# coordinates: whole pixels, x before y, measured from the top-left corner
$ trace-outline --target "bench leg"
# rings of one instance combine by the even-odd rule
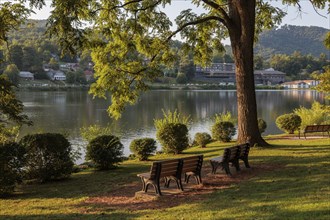
[[[200,173],[196,175],[195,174],[195,178],[198,185],[202,184],[201,173]]]
[[[181,180],[181,178],[180,178],[176,180],[177,186],[177,188],[181,190],[182,191],[184,191],[183,188]]]
[[[240,171],[239,161],[238,160],[234,162],[233,163],[234,167],[235,165],[236,171]]]
[[[248,158],[247,158],[243,160],[246,168],[251,168],[248,161]]]
[[[139,178],[141,179],[142,185],[142,191],[146,192],[146,185],[145,181],[143,177]]]
[[[219,163],[217,162],[212,162],[211,160],[210,164],[211,162],[212,170],[212,174],[215,174],[217,169],[219,165]]]
[[[222,165],[223,167],[223,169],[225,169],[226,174],[230,176],[232,176],[231,172],[230,171],[229,165],[230,164],[226,163]]]
[[[154,184],[153,185],[155,189],[157,195],[161,196],[162,194],[160,188],[160,186],[159,181]]]

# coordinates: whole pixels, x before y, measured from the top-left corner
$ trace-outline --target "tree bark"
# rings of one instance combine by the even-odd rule
[[[253,56],[253,50],[255,26],[255,0],[233,0],[231,6],[230,15],[232,23],[228,26],[232,49],[235,60],[236,74],[237,97],[238,115],[238,135],[237,142],[242,143],[248,142],[252,145],[257,144],[261,146],[265,146],[269,145],[261,136],[258,128],[257,117],[257,108],[255,90]]]

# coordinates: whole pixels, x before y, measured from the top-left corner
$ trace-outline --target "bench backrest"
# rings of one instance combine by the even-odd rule
[[[200,171],[202,168],[203,159],[203,155],[195,155],[197,156],[185,157],[187,158],[182,158],[183,164],[182,172],[184,173],[189,172],[200,172]]]
[[[330,131],[330,125],[308,125],[304,130],[305,134],[307,132],[326,132]]]
[[[180,159],[170,159],[172,160],[157,161],[152,164],[150,172],[150,179],[156,179],[168,176],[173,176],[177,177],[181,176],[182,170],[182,162],[184,162]]]
[[[240,153],[239,157],[240,159],[247,158],[249,153],[250,148],[250,144],[249,143],[245,143],[245,144],[238,145],[238,146],[240,149]]]
[[[232,146],[234,147],[225,148],[224,151],[223,157],[223,161],[229,162],[230,161],[236,160],[239,156],[240,152],[240,148],[237,146]]]

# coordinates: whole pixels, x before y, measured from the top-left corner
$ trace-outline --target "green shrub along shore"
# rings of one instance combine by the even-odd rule
[[[287,139],[282,136],[269,136],[265,139],[273,146],[265,148],[253,147],[250,152],[251,175],[239,181],[234,182],[221,189],[199,196],[189,196],[189,191],[184,194],[190,198],[170,207],[166,205],[179,198],[175,195],[155,198],[149,202],[134,197],[135,188],[140,191],[141,183],[136,174],[149,171],[151,162],[156,160],[200,154],[204,155],[204,162],[203,169],[205,173],[210,166],[208,160],[212,157],[218,156],[226,146],[234,146],[235,142],[224,143],[212,142],[204,148],[197,146],[186,149],[180,155],[160,154],[149,157],[149,161],[129,160],[122,162],[118,168],[113,170],[101,171],[91,168],[72,174],[68,180],[49,182],[43,184],[27,183],[20,184],[15,193],[9,197],[0,199],[0,219],[330,219],[329,205],[330,201],[330,138],[317,138],[300,139],[286,134]],[[210,177],[215,178],[214,182],[220,182],[226,177],[224,172],[218,171],[219,174]],[[233,179],[238,181],[244,172],[244,168],[241,174],[235,172]],[[110,202],[116,198],[120,201],[116,203]],[[144,204],[147,208],[139,209]]]

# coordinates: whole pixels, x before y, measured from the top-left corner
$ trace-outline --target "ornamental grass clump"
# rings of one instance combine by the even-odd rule
[[[96,167],[101,170],[107,170],[115,168],[117,164],[123,161],[123,145],[120,141],[118,137],[111,135],[103,135],[95,138],[90,141],[87,147],[86,155],[86,159],[91,161],[95,163]]]
[[[167,113],[163,112],[164,119],[155,119],[154,122],[157,131],[156,136],[158,140],[162,146],[162,151],[166,153],[170,153],[179,154],[189,146],[188,130],[187,126],[190,120],[190,116],[183,116],[175,110],[174,112],[168,111]]]
[[[16,185],[22,181],[23,175],[23,169],[25,162],[25,155],[26,151],[22,146],[17,143],[13,142],[4,143],[0,144],[0,197],[9,195],[14,192]]]
[[[67,139],[61,134],[51,133],[44,133],[42,134],[37,134],[27,135],[22,138],[19,143],[25,147],[27,153],[26,156],[27,162],[24,168],[26,172],[26,179],[35,179],[44,182],[68,178],[71,174],[73,170],[74,163],[72,157],[72,150],[71,145]]]
[[[302,121],[300,116],[296,115],[298,114],[291,113],[290,114],[286,114],[279,116],[276,120],[276,124],[278,128],[285,132],[290,133],[288,134],[293,134],[294,132],[295,131],[299,129]]]
[[[148,157],[153,154],[156,150],[157,149],[156,142],[153,138],[142,138],[138,139],[135,139],[131,142],[130,147],[130,149],[134,154],[140,161],[148,160]]]
[[[233,136],[236,134],[236,130],[235,125],[237,120],[233,117],[231,113],[229,111],[225,113],[216,114],[215,117],[215,122],[211,129],[212,137],[214,139],[220,141],[226,142],[230,142],[231,141]]]

